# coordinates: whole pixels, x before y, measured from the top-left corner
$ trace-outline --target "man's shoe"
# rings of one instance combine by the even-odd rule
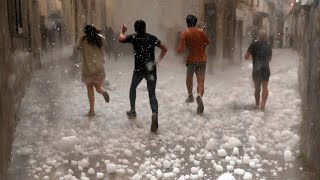
[[[186,100],[186,103],[193,103],[194,101],[194,97],[193,96],[189,96]]]
[[[106,102],[109,103],[110,99],[109,94],[105,91],[103,94],[103,96]]]
[[[153,113],[152,116],[152,117],[151,131],[154,133],[158,130],[158,114],[157,113]]]
[[[126,113],[129,119],[136,119],[137,115],[135,111],[127,111]]]
[[[204,105],[201,97],[199,96],[198,95],[196,99],[198,104],[197,110],[197,114],[199,115],[203,114],[204,110]]]

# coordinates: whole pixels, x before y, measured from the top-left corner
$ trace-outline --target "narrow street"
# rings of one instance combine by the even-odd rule
[[[187,94],[185,84],[185,66],[179,58],[169,55],[159,67],[157,94],[160,106],[159,115],[159,132],[155,135],[150,133],[151,113],[145,81],[139,86],[137,94],[137,120],[133,121],[128,120],[125,113],[129,107],[129,99],[128,95],[134,62],[132,57],[121,58],[116,62],[110,58],[106,64],[107,80],[106,86],[111,99],[109,104],[105,103],[102,96],[96,94],[96,117],[90,118],[85,116],[89,108],[85,86],[80,79],[80,70],[68,58],[71,54],[71,48],[65,48],[47,56],[43,63],[42,69],[34,73],[32,80],[23,100],[14,137],[12,156],[9,172],[9,180],[24,180],[43,179],[47,180],[88,179],[122,180],[131,179],[204,179],[217,180],[223,173],[231,172],[236,179],[307,180],[315,180],[315,176],[308,172],[299,158],[300,124],[302,118],[300,97],[298,87],[298,53],[288,49],[275,49],[271,67],[270,91],[266,112],[254,111],[253,85],[251,79],[251,62],[244,62],[240,65],[224,67],[224,71],[218,70],[206,77],[204,102],[206,111],[202,117],[196,114],[196,103],[189,105],[185,103]]]

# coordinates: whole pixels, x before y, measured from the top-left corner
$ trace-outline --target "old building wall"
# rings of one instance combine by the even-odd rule
[[[0,150],[0,180],[6,180],[6,173],[10,157],[11,147],[17,115],[21,98],[23,97],[24,91],[30,80],[31,74],[36,68],[40,67],[40,51],[39,44],[40,40],[39,27],[39,16],[38,1],[21,1],[21,8],[17,8],[22,13],[17,22],[16,14],[12,14],[16,9],[17,7],[9,3],[13,1],[0,1],[0,18],[1,28],[0,41],[6,43],[0,43],[0,96],[1,94],[0,103],[0,139],[1,143]]]
[[[300,56],[301,56],[299,70],[299,79],[301,94],[303,101],[303,114],[301,147],[303,153],[308,161],[318,170],[320,170],[320,113],[319,109],[320,105],[320,13],[319,0],[315,0],[313,4],[301,6],[300,10],[296,17],[297,34],[295,39]]]

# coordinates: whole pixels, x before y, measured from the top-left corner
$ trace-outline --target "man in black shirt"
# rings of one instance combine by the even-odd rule
[[[158,103],[155,92],[157,79],[157,74],[156,65],[162,60],[166,53],[167,49],[161,42],[158,38],[150,34],[146,33],[146,24],[143,20],[139,20],[135,22],[134,26],[136,33],[131,35],[126,36],[125,33],[127,31],[127,27],[123,24],[122,30],[119,36],[119,42],[124,43],[131,43],[134,49],[135,65],[132,81],[130,89],[130,100],[131,110],[126,113],[130,119],[136,118],[135,102],[136,98],[136,89],[141,81],[146,78],[147,82],[147,85],[152,113],[152,120],[151,131],[156,132],[158,128]],[[159,47],[161,49],[161,53],[159,59],[155,61],[155,47]]]
[[[260,105],[260,101],[261,85],[262,87],[262,93],[261,110],[265,111],[265,107],[268,96],[268,85],[270,74],[270,69],[269,64],[272,58],[272,49],[270,45],[267,41],[267,35],[266,31],[262,30],[260,30],[258,34],[258,40],[252,43],[249,47],[245,56],[245,60],[249,60],[250,56],[252,56],[253,62],[253,66],[252,77],[255,84],[255,93],[256,105],[256,109],[259,109]]]

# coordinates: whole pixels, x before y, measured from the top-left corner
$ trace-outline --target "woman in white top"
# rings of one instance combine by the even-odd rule
[[[82,60],[82,81],[86,84],[90,106],[90,109],[87,116],[95,116],[94,105],[95,98],[94,95],[94,86],[98,93],[102,94],[104,98],[107,103],[109,102],[109,96],[107,92],[101,87],[104,81],[106,76],[104,67],[105,61],[105,56],[104,52],[105,48],[105,39],[95,27],[91,25],[86,25],[84,28],[85,35],[79,38],[76,47],[80,52]]]

